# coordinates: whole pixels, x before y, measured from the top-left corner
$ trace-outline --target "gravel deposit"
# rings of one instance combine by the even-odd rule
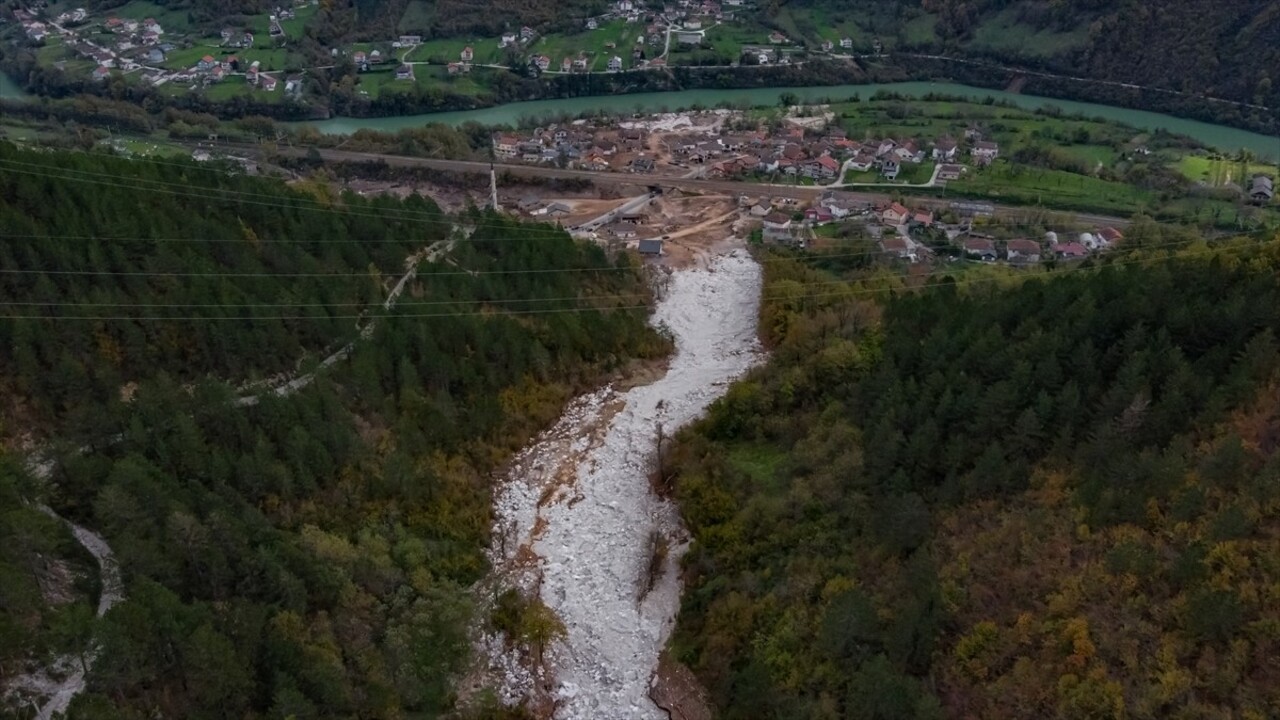
[[[496,529],[492,557],[500,581],[538,594],[566,625],[566,638],[547,653],[548,677],[541,676],[491,637],[481,641],[505,701],[514,702],[540,690],[552,696],[560,720],[605,718],[666,719],[647,696],[659,655],[672,629],[681,591],[677,569],[688,539],[675,506],[651,493],[650,475],[655,466],[659,425],[666,437],[698,417],[739,377],[764,357],[757,336],[761,270],[745,251],[738,250],[714,258],[704,267],[674,271],[650,322],[671,334],[677,349],[663,378],[621,393],[609,388],[576,399],[555,426],[519,456],[496,494]],[[661,575],[646,593],[651,536],[656,530],[670,545]]]

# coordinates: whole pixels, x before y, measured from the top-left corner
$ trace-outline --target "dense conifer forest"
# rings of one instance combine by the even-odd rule
[[[474,597],[468,589],[485,570],[492,474],[514,450],[556,417],[565,399],[639,358],[664,355],[669,344],[645,325],[648,287],[627,256],[613,260],[552,226],[520,224],[486,212],[445,217],[430,201],[337,197],[319,185],[231,175],[187,162],[132,162],[104,156],[24,152],[0,145],[0,269],[0,361],[6,442],[37,442],[54,471],[40,482],[12,451],[0,463],[0,679],[95,638],[101,649],[86,692],[74,700],[72,718],[381,718],[434,716],[452,707],[454,675],[467,663]],[[127,599],[95,622],[94,564],[60,525],[33,508],[38,501],[104,535],[121,563]],[[350,356],[325,369],[303,390],[283,396],[244,382],[311,370],[327,352],[355,340]],[[410,255],[445,248],[423,261],[393,311],[382,305]],[[233,401],[251,390],[260,393],[254,406]]]
[[[1263,718],[1280,703],[1274,659],[1280,647],[1275,536],[1280,527],[1277,381],[1280,377],[1279,245],[1250,241],[1210,250],[1202,244],[1139,248],[1087,269],[1056,270],[1015,284],[934,279],[926,289],[884,291],[881,280],[844,282],[805,263],[768,262],[763,328],[776,350],[770,365],[732,390],[666,461],[696,544],[685,561],[687,586],[674,648],[707,685],[723,718]]]

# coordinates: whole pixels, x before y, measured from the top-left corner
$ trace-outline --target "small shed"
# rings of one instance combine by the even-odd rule
[[[643,239],[639,241],[638,248],[639,253],[643,256],[654,257],[661,256],[663,251],[663,241],[660,239]]]
[[[1268,203],[1272,201],[1274,197],[1274,183],[1271,177],[1264,175],[1257,175],[1252,180],[1249,194],[1252,201],[1260,205]]]

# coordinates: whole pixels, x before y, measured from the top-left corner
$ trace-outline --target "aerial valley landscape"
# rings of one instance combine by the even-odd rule
[[[0,0],[0,719],[891,720],[1257,720],[1280,717],[1280,317],[1280,4],[1273,2],[1034,0],[528,0],[73,0]]]

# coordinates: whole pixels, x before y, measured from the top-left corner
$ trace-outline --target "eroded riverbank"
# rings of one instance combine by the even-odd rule
[[[716,256],[697,267],[672,272],[651,321],[671,334],[677,348],[665,374],[654,382],[622,391],[609,387],[574,400],[558,423],[518,456],[496,494],[493,560],[499,584],[537,595],[563,623],[566,635],[548,650],[540,667],[504,648],[497,637],[485,641],[491,674],[505,702],[528,701],[557,718],[667,718],[649,698],[650,684],[679,606],[680,585],[677,569],[688,539],[675,506],[652,493],[650,478],[656,463],[659,440],[695,419],[740,376],[764,357],[756,337],[761,283],[760,267],[743,250]],[[654,537],[661,537],[668,548],[656,577],[650,577]]]

